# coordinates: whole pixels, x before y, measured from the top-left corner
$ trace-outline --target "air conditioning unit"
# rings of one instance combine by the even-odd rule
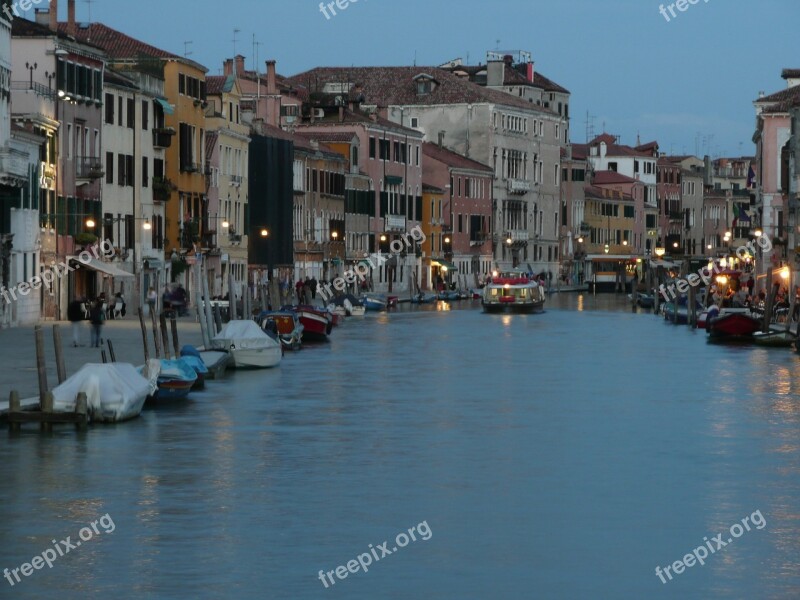
[[[313,110],[314,117],[318,119],[324,118],[325,114],[324,109],[318,108],[317,108]]]

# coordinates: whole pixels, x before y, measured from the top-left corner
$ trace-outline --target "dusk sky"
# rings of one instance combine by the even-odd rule
[[[253,34],[259,43],[259,61],[276,58],[280,74],[291,75],[316,66],[369,66],[414,64],[437,65],[459,56],[473,64],[486,61],[486,50],[523,50],[532,52],[537,70],[571,91],[571,141],[585,142],[587,110],[594,118],[594,131],[621,135],[623,144],[657,139],[663,151],[675,154],[752,155],[753,101],[761,89],[770,94],[786,86],[779,74],[783,68],[800,68],[800,43],[796,42],[800,10],[799,0],[701,0],[667,22],[655,0],[456,0],[359,0],[328,20],[320,11],[318,0],[138,1],[78,0],[78,21],[86,20],[100,21],[142,40],[178,54],[184,54],[186,40],[192,58],[208,67],[210,75],[219,73],[223,59],[233,54],[234,29],[239,29],[236,51],[246,56],[248,68],[253,66]],[[66,2],[61,1],[61,21],[66,17]]]

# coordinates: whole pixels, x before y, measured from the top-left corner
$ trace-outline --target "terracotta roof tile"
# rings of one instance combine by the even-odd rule
[[[501,91],[489,89],[471,82],[446,70],[435,67],[319,67],[288,78],[287,82],[295,87],[300,94],[308,98],[311,92],[321,88],[327,83],[345,83],[362,86],[365,97],[364,104],[375,104],[382,108],[390,106],[418,105],[471,104],[492,103],[550,114],[554,114],[552,111]],[[421,75],[429,75],[435,80],[436,84],[433,90],[426,94],[418,94],[415,79]]]
[[[636,183],[638,180],[617,172],[611,171],[596,171],[591,182],[595,185],[604,185],[624,183]]]

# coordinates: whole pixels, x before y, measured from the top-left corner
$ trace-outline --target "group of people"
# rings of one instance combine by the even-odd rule
[[[81,323],[88,318],[91,326],[90,341],[92,347],[98,347],[103,343],[102,334],[102,328],[107,319],[116,319],[124,317],[126,313],[126,304],[122,292],[117,292],[112,303],[108,303],[104,292],[94,299],[89,299],[82,297],[75,298],[67,307],[67,316],[72,328],[72,343],[73,347],[81,346]]]

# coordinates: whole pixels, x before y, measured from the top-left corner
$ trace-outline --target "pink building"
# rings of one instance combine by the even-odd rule
[[[449,234],[450,243],[444,246],[446,255],[453,263],[459,276],[465,278],[469,276],[468,286],[477,285],[475,279],[481,274],[490,272],[492,261],[492,241],[491,236],[493,173],[492,168],[435,144],[425,143],[423,147],[425,181],[445,190],[443,233]]]
[[[792,71],[784,70],[783,77],[787,82],[788,87],[782,91],[758,98],[754,103],[757,116],[755,136],[756,152],[755,185],[757,221],[753,226],[760,226],[764,234],[769,236],[774,245],[774,250],[768,253],[771,262],[777,265],[779,261],[786,258],[786,250],[787,236],[789,232],[787,214],[790,188],[791,132],[790,107],[800,100],[800,79],[791,77]]]

